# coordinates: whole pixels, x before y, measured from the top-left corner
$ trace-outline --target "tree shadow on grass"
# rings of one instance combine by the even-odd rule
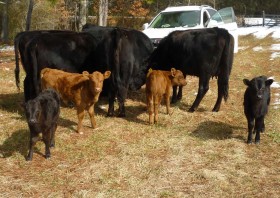
[[[22,117],[22,119],[25,119],[24,112],[24,108],[21,106],[24,104],[24,100],[23,93],[14,93],[10,94],[0,94],[0,108],[8,112],[18,112]]]
[[[18,130],[16,131],[4,141],[2,145],[0,145],[0,149],[1,157],[7,158],[8,157],[12,156],[15,152],[19,152],[21,155],[26,156],[28,151],[29,137],[29,131],[27,130]],[[35,150],[36,152],[36,149]]]
[[[233,130],[244,129],[246,129],[243,127],[235,126],[221,122],[206,121],[201,123],[200,123],[196,130],[193,131],[191,135],[195,137],[199,138],[203,140],[214,139],[219,140],[235,138],[243,140],[245,140],[243,136],[233,134]]]

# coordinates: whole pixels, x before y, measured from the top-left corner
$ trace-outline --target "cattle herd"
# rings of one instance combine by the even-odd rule
[[[146,90],[147,106],[150,124],[158,123],[158,108],[164,96],[166,103],[167,113],[170,114],[170,98],[173,86],[172,102],[182,99],[182,87],[187,84],[185,77],[190,75],[199,77],[198,94],[188,112],[195,112],[209,88],[209,81],[211,77],[217,78],[218,92],[217,100],[213,108],[214,113],[220,110],[222,99],[226,101],[228,97],[229,79],[232,67],[234,54],[234,40],[227,30],[219,28],[212,28],[193,30],[175,31],[166,36],[155,50],[149,38],[138,30],[116,27],[103,27],[86,24],[81,32],[49,30],[21,32],[17,34],[14,41],[16,66],[15,71],[16,86],[20,89],[19,72],[19,56],[26,75],[24,81],[25,112],[30,132],[30,146],[27,160],[32,160],[34,144],[40,139],[38,134],[42,132],[42,137],[46,150],[45,157],[50,158],[50,147],[54,146],[54,139],[59,113],[60,100],[65,104],[73,101],[77,110],[78,122],[77,133],[83,133],[82,121],[84,117],[84,110],[88,111],[92,127],[96,128],[96,122],[94,116],[94,105],[98,100],[100,93],[107,95],[109,104],[107,116],[114,116],[125,117],[125,101],[129,90],[139,90],[146,82]],[[264,119],[267,112],[270,99],[270,86],[274,80],[261,76],[251,80],[243,79],[244,84],[248,86],[244,95],[244,112],[248,122],[248,144],[252,142],[252,133],[256,132],[255,142],[260,143],[260,133],[265,130]],[[114,106],[115,99],[118,103],[119,107],[118,113],[115,113]]]

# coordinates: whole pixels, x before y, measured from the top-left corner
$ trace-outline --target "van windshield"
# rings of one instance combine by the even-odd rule
[[[167,12],[163,12],[158,15],[153,21],[150,26],[152,28],[166,28],[185,27],[194,27],[200,24],[200,18],[201,14],[200,13],[201,11],[199,10],[195,11],[191,10],[193,11],[187,11]]]

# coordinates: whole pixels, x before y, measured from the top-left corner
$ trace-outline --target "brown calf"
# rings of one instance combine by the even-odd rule
[[[100,94],[102,90],[103,84],[104,79],[110,78],[111,71],[107,71],[103,74],[99,72],[94,72],[91,74],[85,71],[83,74],[74,73],[70,73],[55,69],[46,68],[41,71],[41,79],[42,89],[45,89],[51,87],[58,91],[64,103],[71,101],[75,103],[77,110],[78,119],[78,123],[77,132],[82,134],[82,121],[84,117],[84,111],[87,110],[89,114],[91,122],[92,127],[96,129],[96,122],[94,116],[94,105],[98,100]]]
[[[166,102],[167,114],[170,114],[170,98],[172,87],[173,86],[185,86],[187,83],[182,72],[171,67],[171,71],[154,70],[150,70],[148,74],[147,73],[146,86],[146,90],[147,104],[149,115],[149,123],[153,125],[153,112],[154,114],[154,123],[157,123],[158,119],[158,111],[161,101],[163,94]]]

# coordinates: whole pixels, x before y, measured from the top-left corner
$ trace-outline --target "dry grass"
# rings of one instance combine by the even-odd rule
[[[19,107],[23,99],[23,92],[17,93],[14,78],[14,60],[12,52],[6,53],[1,52],[0,59],[0,81],[1,85],[0,102],[1,131],[0,136],[0,197],[164,197],[279,197],[280,189],[280,134],[278,130],[280,115],[276,105],[271,105],[266,121],[267,131],[261,135],[261,142],[259,146],[246,144],[247,132],[247,126],[242,104],[245,87],[242,82],[242,78],[250,78],[262,74],[275,77],[280,82],[280,58],[270,60],[270,45],[275,42],[269,37],[259,40],[251,36],[240,37],[240,46],[247,47],[235,56],[233,69],[230,80],[230,97],[227,103],[222,103],[221,111],[217,113],[210,112],[216,100],[216,80],[211,80],[210,89],[200,105],[197,112],[189,113],[187,111],[194,99],[197,88],[197,77],[187,77],[188,84],[184,89],[183,101],[172,106],[173,115],[165,115],[165,107],[161,106],[158,125],[148,126],[148,116],[145,110],[145,101],[144,88],[138,92],[132,93],[126,103],[127,109],[127,118],[106,118],[106,111],[108,107],[106,100],[101,100],[96,108],[98,129],[93,130],[87,126],[84,135],[80,135],[75,132],[77,120],[75,108],[61,108],[61,115],[56,136],[56,148],[51,150],[52,157],[49,161],[43,158],[44,148],[43,143],[38,143],[32,162],[25,162],[29,133],[23,110]],[[272,93],[272,103],[278,98],[279,89],[273,88]],[[251,49],[256,46],[262,46],[265,50],[256,52]],[[83,123],[90,127],[88,116]],[[21,71],[22,82],[25,74]]]

